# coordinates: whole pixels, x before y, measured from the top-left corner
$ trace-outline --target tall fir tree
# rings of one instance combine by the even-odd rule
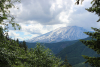
[[[88,35],[93,39],[85,41],[80,39],[81,42],[90,48],[97,52],[97,54],[100,54],[100,29],[95,28],[91,27],[94,31],[97,31],[92,33],[88,32],[83,32]],[[86,9],[86,10],[93,13],[94,12],[100,17],[100,0],[94,0],[91,2],[92,6],[93,7],[87,8]],[[100,56],[96,57],[90,57],[83,55],[82,56],[86,59],[88,60],[84,63],[88,63],[93,67],[100,67]],[[77,0],[76,4],[77,2],[77,6],[79,4],[79,0]],[[100,20],[100,18],[96,21],[99,22]],[[92,5],[92,3],[93,3],[93,4]]]
[[[0,27],[0,41],[3,41],[4,40],[3,31],[2,27]]]
[[[19,47],[22,48],[24,46],[20,43],[19,42]]]
[[[92,27],[92,29],[96,30],[94,31],[99,31],[97,32],[92,32],[94,33],[87,32],[83,32],[85,33],[91,37],[92,35],[92,40],[89,40],[85,41],[80,39],[81,42],[87,46],[95,51],[99,54],[100,54],[100,30]],[[98,57],[90,57],[83,55],[82,56],[86,59],[88,60],[84,63],[89,63],[91,66],[96,67],[100,67],[100,56]],[[96,39],[96,40],[95,41],[95,39]]]
[[[16,40],[19,45],[19,41],[17,37],[17,40]]]
[[[23,41],[23,47],[25,48],[25,52],[27,50],[27,46],[25,41]]]

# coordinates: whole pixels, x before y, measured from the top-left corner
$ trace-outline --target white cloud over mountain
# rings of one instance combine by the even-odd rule
[[[14,31],[14,27],[13,29],[11,25],[9,25],[9,36],[16,39],[18,38],[20,41],[29,39],[35,37],[36,37],[56,29],[60,27],[73,26],[79,26],[84,28],[88,30],[92,30],[91,27],[99,28],[100,27],[100,23],[95,22],[97,21],[99,17],[93,13],[88,12],[85,8],[89,8],[91,6],[90,1],[91,3],[91,0],[87,0],[83,1],[82,5],[75,5],[76,0],[21,0],[21,3],[15,3],[15,7],[16,6],[20,9],[18,10],[15,8],[9,9],[11,10],[11,14],[15,15],[16,16],[15,19],[15,23],[17,23],[21,25],[22,29],[20,30],[16,29],[18,30]]]

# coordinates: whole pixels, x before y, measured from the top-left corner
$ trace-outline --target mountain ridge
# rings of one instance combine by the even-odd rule
[[[83,39],[83,38],[87,38],[89,36],[82,32],[88,32],[86,29],[84,29],[83,27],[78,27],[78,26],[67,26],[67,27],[61,27],[42,35],[39,36],[28,40],[26,40],[26,42],[42,42],[42,43],[55,43],[55,42],[60,42],[60,41],[72,41],[72,40]],[[90,32],[90,31],[89,32]],[[91,32],[92,32],[92,31]]]
[[[85,56],[94,57],[92,56],[96,57],[100,57],[99,53],[98,55],[97,52],[85,45],[80,41],[79,41],[75,42],[75,43],[71,45],[66,47],[59,52],[59,53],[54,56],[59,57],[63,60],[64,60],[66,55],[67,55],[67,59],[70,64],[75,66],[76,67],[84,67],[82,66],[76,66],[80,63],[82,63],[86,61],[87,60],[83,58],[82,55],[87,55]],[[92,38],[93,37],[88,37],[80,40],[85,40],[86,41],[87,40],[91,40]],[[82,65],[88,65],[86,64],[80,64]],[[92,40],[97,40],[95,39],[94,39]],[[85,66],[87,67],[89,66]]]

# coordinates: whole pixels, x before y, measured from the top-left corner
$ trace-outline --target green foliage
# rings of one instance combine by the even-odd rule
[[[1,40],[0,38],[0,67],[11,67],[11,65],[16,64],[14,65],[19,64],[20,64],[19,58],[21,55],[22,54],[25,52],[17,46],[19,45],[15,43],[17,42],[13,41],[13,43],[7,40],[4,36],[5,35],[2,35],[3,33],[1,32],[3,32],[1,28],[0,27],[0,32],[1,30],[0,35],[1,35],[3,36],[0,36]]]
[[[72,41],[66,41],[54,43],[42,43],[40,44],[52,50],[54,54],[56,54],[60,52],[60,51],[66,47],[71,45],[78,41],[79,40],[76,40]],[[26,44],[28,47],[29,48],[34,48],[36,44],[37,43],[30,43],[26,42]],[[21,43],[22,43],[22,42],[21,41]]]
[[[97,52],[99,55],[100,53],[100,30],[92,27],[92,29],[95,29],[93,30],[98,31],[93,33],[85,32],[84,33],[90,36],[91,38],[92,36],[92,40],[86,40],[88,41],[80,40],[80,41],[90,48]],[[99,67],[100,65],[100,56],[98,57],[90,57],[83,55],[84,58],[88,60],[84,63],[89,63],[90,65],[94,67],[95,65],[95,67]],[[93,40],[94,37],[95,40]]]
[[[91,2],[92,6],[93,7],[91,7],[87,9],[86,7],[86,10],[93,13],[94,11],[99,17],[100,15],[100,4],[99,0],[94,0]],[[100,18],[99,18],[97,22],[99,22],[100,20]],[[94,4],[92,4],[92,3],[93,3]]]
[[[4,21],[3,20],[9,20],[9,24],[12,24],[12,27],[14,27],[15,30],[17,29],[15,28],[17,26],[19,27],[19,30],[20,30],[21,26],[19,26],[19,24],[16,23],[11,23],[14,22],[13,20],[15,19],[13,15],[10,14],[9,8],[16,7],[12,4],[16,2],[21,2],[19,0],[13,0],[13,1],[12,0],[0,0],[0,13],[2,14],[0,15],[0,24],[8,27],[8,24],[5,23],[3,23]],[[5,27],[5,28],[3,29],[4,31],[7,30],[8,31],[8,28]],[[8,34],[8,32],[6,32],[5,34]],[[10,19],[7,18],[10,18]],[[10,20],[11,19],[11,20]]]
[[[96,31],[98,31],[93,33],[85,32],[84,33],[90,36],[91,38],[92,36],[92,40],[86,40],[88,41],[80,40],[80,41],[90,48],[97,52],[99,55],[100,53],[100,29],[95,28],[91,27],[93,29]],[[91,2],[92,6],[90,8],[86,9],[88,11],[93,13],[94,12],[100,17],[100,0],[94,0]],[[84,58],[88,60],[84,63],[88,63],[93,67],[100,67],[100,56],[98,57],[90,57],[83,55]],[[100,20],[100,18],[96,21],[99,22]],[[79,2],[79,0],[78,0],[78,4]],[[93,40],[94,37],[95,40]]]
[[[43,67],[55,67],[60,65],[62,61],[59,60],[61,59],[56,58],[52,52],[49,48],[47,49],[43,46],[39,44],[41,43],[37,43],[37,45],[34,49],[30,49],[30,54],[31,54],[30,58],[30,62],[29,60],[28,62],[36,67],[40,67],[38,66]],[[33,56],[32,54],[33,52]],[[29,52],[28,51],[28,53],[29,53]],[[34,59],[34,60],[33,61],[33,59]]]
[[[23,46],[26,52],[27,48],[26,43],[27,42],[23,41]]]
[[[93,67],[100,67],[100,57],[90,57],[83,55],[82,56],[86,59],[88,60],[84,63],[88,63]]]
[[[72,66],[75,67],[92,67],[88,64],[83,62],[80,63]]]
[[[21,57],[24,52],[24,50],[23,49],[19,49],[21,48],[17,46],[19,45],[15,42],[11,44],[10,40],[9,42],[3,35],[4,39],[3,38],[0,42],[0,67],[11,67],[11,65],[16,64],[14,65],[19,65],[20,63],[20,58],[18,57]],[[0,32],[0,34],[1,34],[1,33]]]
[[[66,55],[63,66],[61,67],[72,67],[72,65],[68,63],[67,57]]]
[[[54,56],[54,55],[50,49],[45,47],[41,45],[39,44],[41,43],[37,43],[36,47],[35,48],[27,49],[25,51],[24,47],[25,47],[27,46],[20,47],[18,43],[18,39],[17,41],[13,40],[9,41],[11,40],[7,40],[10,38],[6,38],[4,35],[2,41],[0,39],[0,59],[1,57],[0,62],[0,67],[59,67],[62,62],[61,59],[58,58]],[[23,41],[23,45],[25,44],[25,41]],[[2,32],[2,28],[0,31]],[[1,32],[0,34],[2,34]]]
[[[52,51],[48,49],[44,49],[42,45],[42,48],[39,43],[39,45],[37,44],[36,48],[28,50],[26,44],[24,40],[22,44],[20,43],[19,45],[18,40],[16,41],[9,38],[8,39],[8,33],[6,33],[7,35],[5,36],[4,37],[3,30],[6,31],[4,30],[9,29],[5,27],[4,29],[0,28],[0,67],[58,67],[62,62],[62,61],[54,56],[53,55],[50,51]],[[16,25],[19,26],[19,31],[21,27],[20,28],[19,24],[15,23],[11,23],[15,21],[12,21],[15,19],[13,15],[10,15],[10,11],[7,9],[12,8],[12,6],[16,7],[13,5],[13,3],[19,1],[17,0],[0,0],[0,10],[1,14],[0,19],[0,24],[2,24],[8,26],[8,24],[4,23],[2,23],[4,19],[5,20],[9,20],[9,23],[12,24],[12,28],[13,26],[16,31],[15,25],[16,27]],[[11,20],[7,19],[10,18],[11,18]],[[7,1],[7,5],[6,3]]]
[[[67,53],[67,57],[68,61],[72,66],[77,64],[85,62],[87,60],[83,58],[82,55],[86,55],[91,57],[95,56],[98,57],[99,56],[96,52],[91,49],[87,47],[82,43],[79,41],[77,42],[72,45],[68,46],[62,50],[57,54],[54,56],[58,56],[61,57],[61,58],[63,62]],[[90,40],[93,38],[89,37],[87,38],[83,39],[85,40]],[[81,67],[81,64],[80,65],[79,67]],[[85,65],[83,64],[82,64],[83,66],[82,67]],[[95,40],[94,38],[93,40]],[[77,66],[76,65],[76,67],[77,67]]]
[[[19,45],[19,40],[18,39],[16,40]]]

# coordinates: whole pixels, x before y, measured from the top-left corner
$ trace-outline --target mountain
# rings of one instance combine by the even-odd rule
[[[81,41],[77,41],[77,42],[69,46],[68,46],[60,51],[59,53],[54,56],[60,57],[63,61],[64,60],[66,55],[67,55],[67,59],[70,64],[76,67],[82,67],[84,66],[83,63],[84,62],[87,60],[83,58],[82,55],[86,55],[90,57],[94,57],[92,56],[96,57],[99,56],[100,58],[100,55],[99,55],[93,50],[84,45]],[[84,39],[81,39],[87,41],[85,40],[89,40],[93,39],[90,37],[88,37]],[[96,40],[95,38],[94,40]],[[82,65],[83,66],[81,66],[81,65]]]
[[[28,42],[34,42],[47,43],[53,43],[63,41],[69,41],[81,39],[88,37],[89,36],[82,32],[89,32],[87,30],[81,27],[75,26],[66,26],[68,27],[63,27],[56,29],[55,30],[42,35],[28,40],[25,41]]]

